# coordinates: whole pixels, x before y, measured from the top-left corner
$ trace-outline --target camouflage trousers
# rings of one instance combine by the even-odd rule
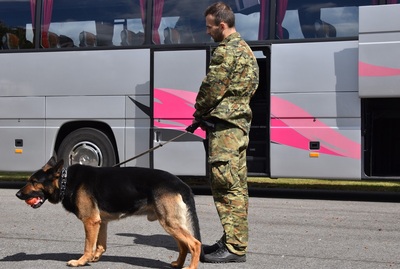
[[[208,133],[209,145],[209,161],[211,172],[211,187],[215,205],[224,231],[223,240],[230,252],[240,255],[246,254],[248,242],[248,193],[247,178],[246,151],[249,140],[248,136],[239,128],[233,126],[217,123],[215,131]]]

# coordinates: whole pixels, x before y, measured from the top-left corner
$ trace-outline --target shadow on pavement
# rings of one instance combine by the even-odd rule
[[[13,255],[7,256],[0,260],[0,262],[9,262],[30,261],[34,261],[38,260],[45,261],[55,261],[66,262],[72,259],[76,259],[80,257],[80,254],[62,253],[50,253],[36,254],[18,253]],[[105,262],[111,262],[117,266],[116,264],[125,264],[131,266],[137,266],[143,268],[171,268],[170,264],[163,262],[159,260],[155,260],[138,257],[114,256],[103,255],[98,263]]]
[[[396,192],[385,192],[363,191],[354,191],[334,190],[298,189],[272,188],[249,188],[249,193],[251,197],[279,198],[294,199],[304,199],[327,200],[357,201],[386,202],[400,202],[400,193]],[[211,191],[209,187],[205,186],[192,186],[193,192],[198,195],[211,195]]]

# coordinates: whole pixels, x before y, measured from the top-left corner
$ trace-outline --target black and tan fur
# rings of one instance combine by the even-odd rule
[[[70,166],[67,171],[65,193],[64,198],[60,190],[63,165],[63,160],[57,162],[53,156],[43,168],[35,172],[28,180],[27,184],[17,192],[16,196],[24,201],[34,197],[41,198],[32,208],[38,208],[47,200],[54,204],[61,202],[66,210],[72,212],[83,222],[85,230],[85,245],[83,255],[77,260],[70,260],[66,265],[73,266],[82,266],[90,262],[97,262],[106,250],[107,232],[107,225],[110,221],[133,215],[146,215],[149,221],[158,220],[162,226],[177,242],[179,251],[178,259],[170,264],[174,267],[183,267],[188,251],[191,253],[191,262],[188,268],[193,269],[197,268],[201,251],[200,234],[198,221],[192,192],[190,188],[177,177],[167,172],[154,169],[134,167],[116,168],[97,168],[88,166],[76,165]]]

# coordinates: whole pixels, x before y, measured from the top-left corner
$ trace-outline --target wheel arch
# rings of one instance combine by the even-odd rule
[[[96,121],[71,121],[73,122],[68,122],[62,125],[59,130],[57,135],[54,149],[56,153],[58,153],[60,145],[65,138],[71,133],[79,129],[86,128],[92,128],[102,132],[106,135],[112,144],[115,154],[117,163],[120,163],[115,136],[111,128],[107,123]]]

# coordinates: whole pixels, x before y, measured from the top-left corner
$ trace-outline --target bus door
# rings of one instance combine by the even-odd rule
[[[360,129],[360,102],[357,89],[357,67],[358,41],[339,41],[337,42],[312,42],[272,44],[271,49],[271,125],[270,137],[271,143],[271,177],[302,178],[359,178],[361,169],[360,154],[360,142],[361,138]]]
[[[170,50],[166,49],[153,51],[154,66],[153,73],[154,82],[153,105],[154,126],[153,133],[153,145],[156,146],[166,142],[184,132],[186,127],[192,123],[194,110],[195,99],[197,95],[199,87],[206,73],[207,49],[176,49]],[[205,132],[199,128],[192,134],[188,133],[176,140],[163,147],[158,148],[153,154],[153,160],[154,168],[165,170],[178,175],[183,175],[204,176],[206,173],[206,152],[204,146]]]
[[[249,175],[270,175],[270,164],[269,125],[270,103],[270,46],[261,46],[259,47],[251,47],[257,59],[259,67],[259,85],[257,90],[251,101],[250,105],[253,113],[253,116],[251,128],[249,136],[250,140],[247,152],[247,163]]]
[[[363,165],[363,178],[379,178],[386,177],[399,179],[400,175],[400,162],[398,157],[400,152],[400,79],[400,17],[396,14],[400,13],[400,5],[384,5],[380,6],[372,6],[360,7],[359,14],[359,42],[358,69],[359,95],[362,101]],[[390,18],[390,21],[383,22],[382,18]]]

